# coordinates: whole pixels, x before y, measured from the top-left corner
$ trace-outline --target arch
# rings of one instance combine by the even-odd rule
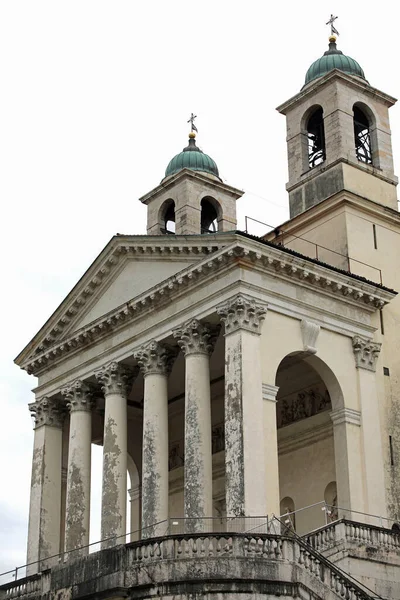
[[[222,217],[222,212],[221,207],[218,201],[213,198],[209,196],[204,196],[201,201],[201,233],[214,233],[218,231],[218,223]]]
[[[277,386],[279,368],[286,359],[291,358],[295,358],[300,361],[303,361],[311,366],[318,374],[325,385],[329,393],[330,400],[332,404],[332,410],[337,410],[344,407],[344,398],[342,390],[338,380],[329,366],[320,358],[315,355],[305,351],[300,351],[296,352],[292,352],[286,355],[280,362],[277,368],[275,378],[275,383]]]
[[[363,163],[372,165],[374,162],[374,145],[376,149],[376,121],[375,116],[371,109],[365,104],[357,101],[353,106],[353,123],[354,131],[355,151],[357,160]]]
[[[338,519],[338,513],[337,490],[337,486],[336,481],[331,481],[325,488],[324,496],[324,500],[327,506],[327,516],[329,521],[333,521]]]
[[[166,200],[162,205],[160,209],[159,216],[160,231],[164,234],[175,234],[175,203],[172,198]]]
[[[303,116],[302,123],[302,130],[305,134],[306,143],[305,154],[305,167],[307,164],[307,168],[311,169],[325,162],[326,156],[324,122],[323,108],[319,105],[314,105],[309,108]]]
[[[291,497],[287,496],[281,500],[280,505],[280,518],[289,532],[291,530],[296,531],[296,524],[295,505],[294,501]],[[281,533],[284,534],[284,532]]]

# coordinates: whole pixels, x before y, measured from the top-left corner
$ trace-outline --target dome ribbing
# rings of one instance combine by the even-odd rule
[[[364,72],[359,63],[352,58],[343,54],[342,52],[337,49],[335,36],[331,36],[329,39],[329,50],[325,52],[323,56],[316,60],[309,68],[306,74],[304,86],[334,69],[338,69],[344,72],[361,78],[365,80]]]
[[[192,132],[189,136],[189,145],[186,147],[169,162],[165,172],[165,177],[172,175],[185,168],[211,174],[219,178],[218,168],[215,162],[211,157],[204,153],[196,146],[195,136]]]

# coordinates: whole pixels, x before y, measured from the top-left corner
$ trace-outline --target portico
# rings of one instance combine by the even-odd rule
[[[129,541],[126,537],[127,461],[135,461],[141,488],[141,538],[165,535],[168,517],[185,518],[185,531],[202,532],[214,527],[211,517],[223,514],[229,517],[253,517],[280,513],[280,493],[276,402],[279,397],[278,366],[285,357],[296,353],[318,371],[331,398],[338,505],[366,512],[369,507],[385,512],[385,492],[367,484],[373,477],[373,464],[365,460],[366,437],[372,433],[362,426],[362,412],[375,410],[374,387],[368,387],[369,395],[360,399],[360,389],[366,378],[373,380],[380,346],[373,342],[369,315],[392,296],[390,291],[294,256],[283,251],[235,234],[227,244],[175,276],[164,281],[147,296],[108,315],[104,330],[98,321],[86,339],[82,330],[72,331],[69,338],[82,340],[78,362],[72,348],[71,354],[47,353],[46,372],[54,361],[53,376],[42,378],[32,410],[36,416],[34,472],[46,475],[32,478],[29,561],[41,560],[63,551],[69,553],[89,544],[90,452],[94,423],[102,422],[103,466],[101,527],[104,547]],[[61,515],[61,460],[64,432],[68,432],[68,464],[66,512]],[[374,461],[379,461],[380,437],[375,440]],[[212,442],[216,431],[225,432],[219,445]],[[158,325],[155,329],[152,308],[157,300]],[[61,548],[61,524],[65,522],[65,546]],[[35,517],[40,502],[43,508],[39,523]],[[44,531],[52,545],[42,543]],[[192,295],[201,278],[205,284]],[[45,507],[51,496],[51,510]],[[349,376],[348,362],[354,363]]]

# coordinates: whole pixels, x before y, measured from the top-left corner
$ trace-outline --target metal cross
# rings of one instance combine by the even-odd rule
[[[334,22],[338,17],[331,14],[330,20],[325,24],[331,26],[331,35],[338,35],[339,37],[339,33],[338,31],[334,26]]]
[[[191,131],[194,132],[192,131],[198,132],[198,130],[196,126],[194,125],[194,121],[197,117],[198,116],[193,114],[195,113],[191,113],[191,117],[190,118],[187,122],[191,124]]]

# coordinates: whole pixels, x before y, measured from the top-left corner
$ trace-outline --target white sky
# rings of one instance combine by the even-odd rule
[[[400,96],[398,72],[398,7],[390,0],[356,2],[311,0],[282,2],[219,0],[196,2],[149,0],[145,2],[121,0],[2,0],[0,4],[0,162],[0,195],[2,206],[0,233],[2,268],[0,371],[0,572],[25,561],[33,430],[27,406],[36,380],[13,366],[13,359],[36,333],[115,232],[132,234],[145,233],[146,208],[136,200],[161,182],[168,161],[186,145],[189,128],[186,122],[193,110],[198,116],[198,145],[216,160],[223,180],[247,191],[238,204],[239,227],[243,229],[245,214],[276,226],[288,217],[285,183],[287,179],[285,120],[274,108],[300,90],[307,67],[327,49],[328,27],[324,25],[332,11],[338,14],[339,48],[360,62],[371,85],[395,96]],[[400,111],[396,106],[391,111],[396,173],[400,173]]]

